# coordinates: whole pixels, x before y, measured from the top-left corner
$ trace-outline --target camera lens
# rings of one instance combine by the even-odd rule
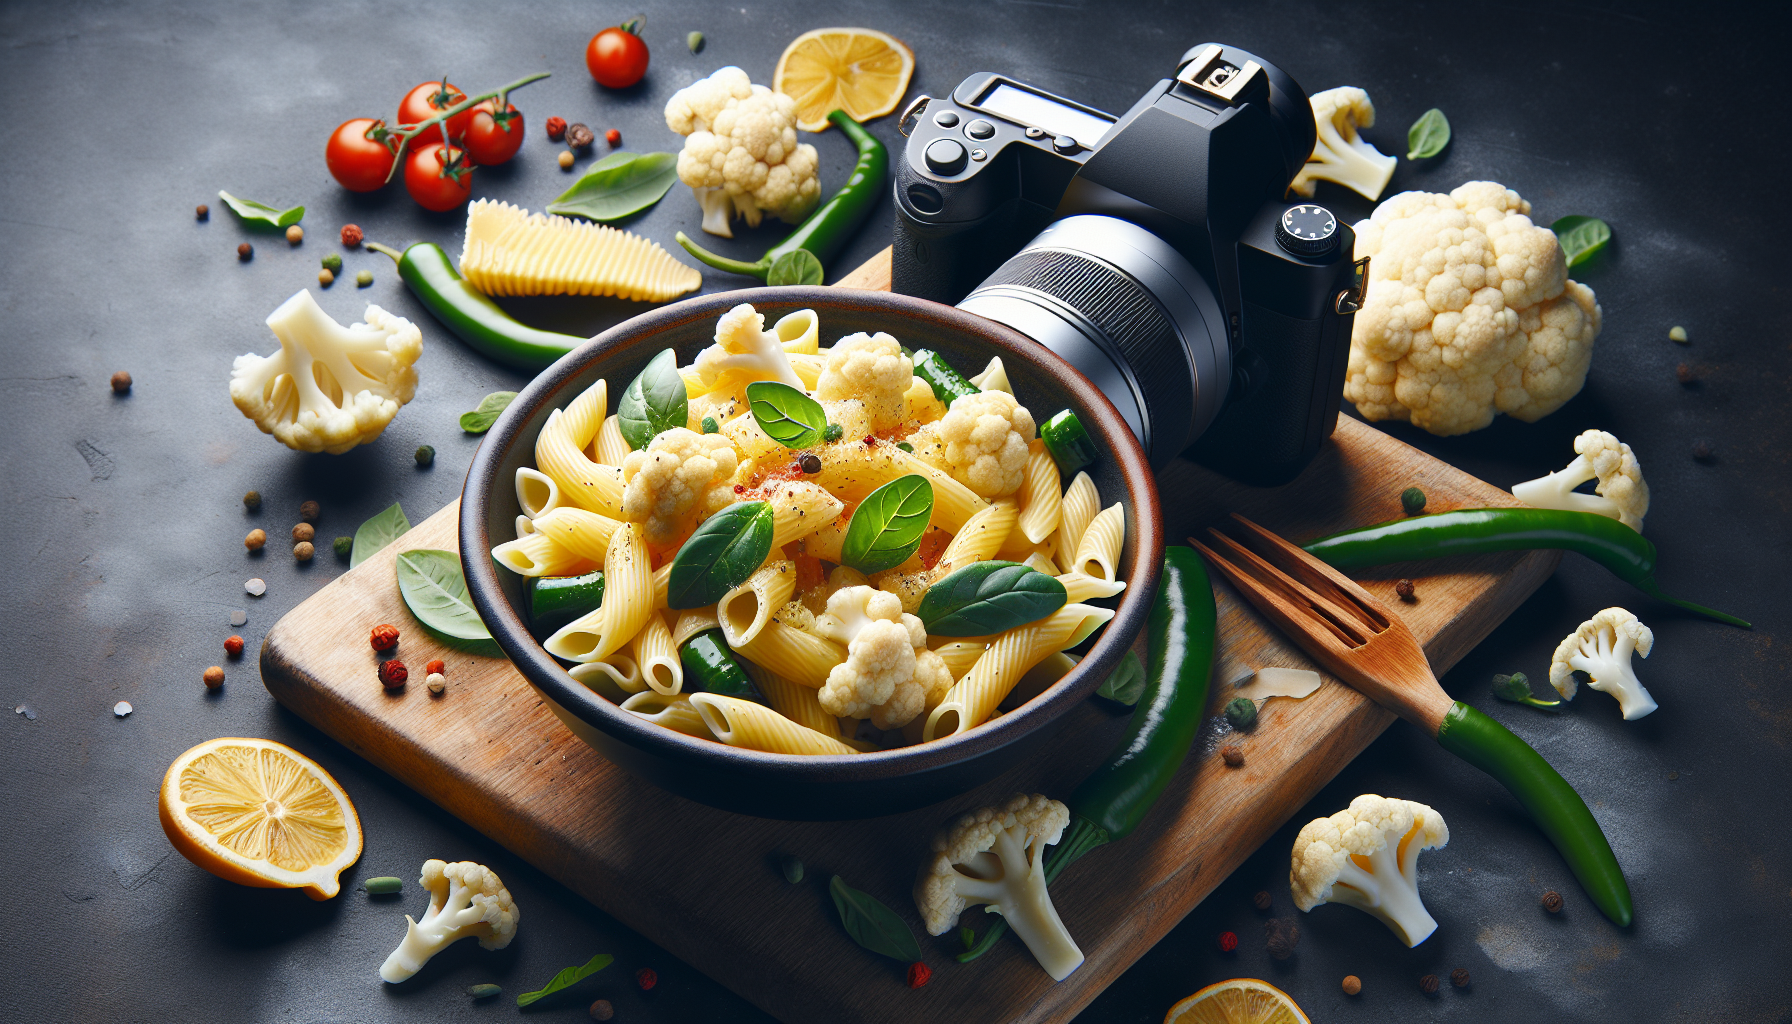
[[[1139,225],[1102,214],[1066,217],[1043,231],[979,285],[958,306],[1021,331],[1074,366],[1108,397],[1138,437],[1152,465],[1162,465],[1181,452],[1209,425],[1225,401],[1232,371],[1222,312],[1208,284],[1195,268],[1170,245]]]

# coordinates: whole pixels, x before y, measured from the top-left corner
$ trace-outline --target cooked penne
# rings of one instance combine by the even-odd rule
[[[588,458],[583,450],[592,438],[571,433],[568,419],[562,411],[556,410],[549,418],[537,438],[536,459],[538,467],[558,484],[563,502],[615,517],[621,516],[624,485],[621,468],[599,465]]]
[[[905,422],[922,425],[936,421],[945,415],[946,407],[939,399],[928,382],[920,376],[912,376],[911,385],[904,395],[905,411]]]
[[[803,554],[823,560],[837,563],[841,558],[844,539],[850,522],[849,517],[839,516],[833,521],[821,527],[803,539]]]
[[[699,712],[686,695],[667,696],[650,690],[632,695],[621,704],[622,709],[650,722],[702,739],[716,739]]]
[[[1059,569],[1049,556],[1042,550],[1035,550],[1022,560],[1022,564],[1048,575],[1055,577],[1059,575]]]
[[[573,666],[568,672],[572,678],[615,703],[621,704],[631,695],[649,690],[638,665],[626,652],[618,651],[603,659]]]
[[[788,354],[816,355],[819,350],[819,318],[813,309],[804,309],[787,314],[779,319],[772,328],[772,332],[777,336],[783,350]]]
[[[1066,490],[1062,497],[1062,509],[1057,550],[1067,558],[1074,557],[1084,532],[1099,510],[1099,496],[1093,482],[1086,472],[1079,472]]]
[[[856,750],[837,739],[798,724],[769,708],[751,701],[711,693],[693,693],[688,699],[698,709],[711,733],[728,745],[774,753],[806,755],[857,754]]]
[[[601,564],[605,558],[615,533],[623,524],[619,521],[600,514],[574,507],[563,507],[537,517],[533,522],[535,532],[547,537],[563,548],[585,559]]]
[[[540,532],[538,527],[536,532],[496,546],[491,553],[493,559],[520,575],[533,577],[581,575],[593,571],[602,565],[601,561],[588,558],[560,544],[555,539]]]
[[[1125,524],[1122,505],[1116,502],[1096,515],[1082,535],[1069,570],[1097,577],[1110,582],[1116,581],[1125,532]]]
[[[681,660],[670,631],[662,615],[655,612],[649,614],[630,643],[631,651],[647,685],[656,692],[666,696],[674,696],[682,691],[684,674]]]
[[[720,424],[720,433],[727,437],[740,454],[741,460],[765,458],[780,453],[788,455],[790,451],[764,433],[750,412],[744,408],[739,415]]]
[[[824,710],[819,703],[818,690],[791,681],[763,667],[749,664],[749,673],[771,707],[780,714],[798,724],[832,738],[840,738],[839,721]]]
[[[1111,618],[1112,611],[1080,605],[1069,605],[1043,620],[1013,629],[997,637],[964,677],[955,683],[944,699],[928,718],[922,737],[929,740],[960,734],[985,722],[1022,676],[1037,663],[1066,646],[1066,642],[1090,616],[1104,614]]]
[[[518,515],[515,521],[517,538],[521,538],[533,534],[535,530],[533,521],[527,515]]]
[[[1126,584],[1122,581],[1110,581],[1079,572],[1057,574],[1056,578],[1065,586],[1067,593],[1067,603],[1080,603],[1088,600],[1113,597],[1125,590]]]
[[[929,480],[935,494],[931,524],[956,534],[973,514],[987,507],[988,503],[950,475],[891,444],[881,443],[868,446],[861,443],[829,445],[819,453],[821,469],[809,479],[849,503],[859,502],[880,486],[905,475],[918,474]]]
[[[663,565],[652,573],[653,599],[653,608],[658,609],[667,607],[668,603],[670,570],[673,563],[673,559],[668,558]]]
[[[1002,391],[1012,394],[1013,390],[1001,358],[997,356],[992,358],[983,371],[969,379],[970,383],[977,387],[979,391]]]
[[[730,646],[738,650],[755,639],[772,620],[772,616],[790,600],[794,591],[796,574],[794,561],[770,560],[742,584],[730,590],[716,604],[716,617]]]
[[[517,471],[515,479],[516,496],[523,514],[532,519],[563,505],[558,485],[552,478],[534,468],[520,467]]]
[[[802,481],[781,483],[767,495],[766,500],[772,505],[774,520],[773,553],[780,552],[786,544],[801,540],[838,519],[845,508],[845,503],[818,485]]]
[[[672,643],[675,649],[681,650],[686,641],[698,634],[719,626],[715,605],[702,608],[679,611],[671,628]]]
[[[945,662],[954,681],[962,678],[989,648],[989,643],[984,641],[953,640],[938,647],[936,651]]]
[[[1067,650],[1080,644],[1114,617],[1115,612],[1111,609],[1089,606],[1090,614],[1083,619],[1072,633],[1060,646],[1060,650]]]
[[[741,656],[794,682],[819,689],[825,683],[832,668],[846,661],[846,649],[838,644],[774,620],[764,625],[752,641],[734,648]]]
[[[1015,525],[1019,514],[1016,504],[1012,499],[998,499],[971,516],[948,544],[933,570],[935,580],[941,578],[953,571],[975,562],[988,560],[994,556]]]
[[[596,610],[567,625],[550,637],[543,646],[552,654],[572,661],[587,662],[602,660],[628,643],[655,612],[653,576],[646,544],[636,524],[628,523],[615,533],[604,562],[605,588],[603,604]]]
[[[1019,494],[1022,510],[1017,524],[1019,531],[1030,541],[1036,544],[1043,542],[1061,526],[1062,501],[1057,463],[1046,449],[1043,440],[1036,439],[1029,443],[1029,452],[1024,481]]]
[[[998,707],[1003,711],[1014,710],[1042,693],[1064,677],[1074,668],[1079,659],[1062,652],[1055,652],[1047,656],[1021,676],[1007,697]]]
[[[596,449],[596,462],[603,465],[619,468],[631,449],[621,433],[618,416],[611,415],[605,418],[594,441]]]
[[[816,387],[820,376],[825,369],[825,354],[791,354],[789,360],[793,370],[802,381],[805,387],[812,390]]]

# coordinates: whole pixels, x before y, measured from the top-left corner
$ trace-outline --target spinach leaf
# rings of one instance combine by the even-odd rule
[[[688,393],[682,376],[678,370],[675,352],[669,348],[658,353],[631,383],[620,400],[617,411],[620,431],[633,450],[645,449],[655,436],[665,430],[686,425],[688,420]]]
[[[642,154],[615,152],[599,160],[567,190],[546,206],[548,213],[586,218],[595,221],[614,221],[655,205],[677,180],[677,157],[671,153],[661,152]]]
[[[1128,706],[1136,705],[1144,690],[1144,669],[1135,652],[1128,649],[1114,673],[1095,691],[1097,696]]]
[[[563,969],[540,990],[519,995],[516,1001],[519,1008],[528,1006],[546,997],[553,995],[574,985],[585,978],[609,966],[614,961],[610,954],[598,954],[584,965]]]
[[[489,394],[483,398],[475,410],[462,414],[459,420],[460,427],[464,432],[472,434],[481,434],[488,431],[498,417],[516,397],[516,392],[500,391]]]
[[[774,440],[789,448],[798,449],[820,445],[827,422],[825,411],[819,403],[797,388],[774,381],[757,381],[749,384],[746,389],[750,410],[761,430]]]
[[[1408,160],[1415,160],[1437,156],[1447,145],[1451,138],[1451,126],[1441,110],[1433,108],[1424,113],[1411,127],[1408,134],[1409,144]]]
[[[768,271],[766,282],[770,286],[787,285],[819,285],[823,283],[824,269],[819,259],[806,249],[798,248],[780,256],[774,261]]]
[[[829,890],[843,926],[852,939],[866,949],[906,964],[921,961],[922,953],[907,923],[890,908],[869,894],[851,887],[836,874],[830,881]]]
[[[716,602],[731,589],[746,581],[770,554],[773,535],[773,510],[767,501],[735,503],[706,519],[679,550],[671,566],[668,583],[668,607],[677,610],[699,608]]]
[[[240,199],[221,190],[218,195],[241,219],[250,225],[282,230],[300,221],[305,213],[305,207],[299,206],[284,210],[249,200]]]
[[[917,613],[930,635],[963,637],[982,636],[1001,632],[1045,618],[1066,605],[1068,592],[1058,580],[1023,564],[992,560],[975,562],[951,573],[927,589]]]
[[[1558,219],[1551,226],[1563,249],[1568,267],[1572,268],[1590,259],[1607,245],[1611,237],[1610,227],[1603,220],[1584,216],[1574,215]]]
[[[400,592],[408,608],[417,619],[432,630],[460,640],[491,640],[492,636],[472,605],[458,555],[447,550],[414,549],[399,554],[397,558],[397,576]]]
[[[358,527],[353,539],[350,561],[351,569],[402,535],[410,529],[410,525],[403,512],[399,503],[395,502],[392,506],[366,521]]]
[[[852,515],[842,546],[841,563],[868,575],[896,567],[915,553],[928,526],[934,501],[933,490],[929,480],[917,474],[909,474],[880,486],[862,501]]]

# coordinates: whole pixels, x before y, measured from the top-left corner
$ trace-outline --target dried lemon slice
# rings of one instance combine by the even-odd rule
[[[792,97],[797,103],[797,128],[814,133],[828,128],[827,113],[840,108],[860,123],[892,112],[907,91],[914,65],[914,53],[908,45],[886,33],[864,28],[822,28],[803,33],[786,48],[778,63],[773,78],[773,90]]]
[[[206,741],[179,755],[167,771],[160,791],[159,808],[162,825],[174,847],[195,864],[226,880],[254,887],[303,888],[313,900],[329,899],[340,891],[339,874],[361,856],[362,834],[356,810],[338,783],[316,763],[283,744],[261,739],[227,737]]]
[[[1233,979],[1208,986],[1174,1005],[1166,1015],[1164,1024],[1310,1024],[1309,1019],[1286,993],[1262,981],[1254,979]]]

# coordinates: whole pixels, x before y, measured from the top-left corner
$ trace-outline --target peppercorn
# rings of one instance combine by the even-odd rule
[[[245,643],[243,639],[240,635],[233,635],[224,640],[224,647],[228,656],[232,658],[240,657],[245,649]]]
[[[692,31],[687,34],[686,40],[688,49],[693,55],[701,52],[705,44],[705,35],[700,31]]]
[[[209,207],[205,204],[198,204],[195,209],[196,220],[203,222],[209,220]]]
[[[237,255],[240,261],[246,262],[252,259],[253,255],[253,248],[250,243],[244,242],[237,247]]]
[[[1419,514],[1425,507],[1427,500],[1425,493],[1417,487],[1409,487],[1402,492],[1401,497],[1402,506],[1406,515],[1411,516]]]
[[[1457,968],[1450,974],[1450,979],[1453,986],[1459,988],[1464,988],[1469,985],[1471,980],[1469,972],[1464,968]]]
[[[307,523],[315,524],[320,517],[321,509],[319,503],[314,500],[308,500],[301,503],[299,513],[301,520]]]
[[[876,442],[875,436],[871,435],[866,435],[861,442],[867,446],[874,446]]]
[[[314,540],[315,535],[315,529],[310,523],[302,522],[292,527],[292,537],[295,542]]]
[[[111,388],[115,394],[127,394],[131,389],[133,381],[130,373],[120,370],[111,375],[110,382]]]
[[[378,678],[382,685],[388,689],[397,689],[403,687],[408,678],[408,671],[401,661],[395,659],[381,663],[378,669]]]
[[[1411,579],[1403,578],[1396,582],[1396,593],[1403,602],[1411,603],[1416,602],[1415,585]]]
[[[822,467],[820,458],[813,453],[804,453],[798,460],[799,467],[804,474],[812,475],[820,472]]]
[[[801,882],[805,874],[805,868],[803,862],[794,856],[785,856],[780,863],[780,868],[785,879],[791,884],[796,884]]]
[[[1291,919],[1271,919],[1266,925],[1267,940],[1266,945],[1269,953],[1276,959],[1285,960],[1291,957],[1298,944],[1300,935],[1298,926]]]
[[[304,232],[300,224],[289,225],[285,232],[285,237],[289,244],[296,246],[302,242],[304,236]]]
[[[1685,362],[1677,364],[1675,371],[1676,379],[1684,386],[1690,386],[1699,382],[1691,365]]]
[[[1341,987],[1344,993],[1350,996],[1354,996],[1360,993],[1362,988],[1362,984],[1359,978],[1354,975],[1348,975],[1343,978]]]
[[[418,446],[414,454],[415,463],[420,467],[427,467],[432,465],[435,455],[435,449],[428,445]]]
[[[1559,913],[1563,906],[1563,897],[1552,889],[1544,893],[1541,899],[1541,904],[1546,911],[1552,914]]]
[[[834,423],[828,423],[823,432],[823,441],[831,443],[839,440],[843,435],[843,428],[840,424]]]
[[[1221,755],[1226,765],[1232,768],[1243,767],[1245,760],[1242,748],[1236,744],[1230,744],[1221,749]]]
[[[400,637],[400,631],[396,626],[388,623],[382,623],[371,628],[370,635],[370,644],[375,651],[386,651],[396,646]]]
[[[907,973],[907,984],[912,989],[918,989],[925,986],[931,979],[932,971],[925,963],[917,961],[909,966]]]
[[[426,673],[433,674],[441,674],[445,673],[445,665],[443,661],[439,659],[428,661],[425,667]]]
[[[563,170],[567,170],[571,169],[575,161],[574,154],[569,150],[564,150],[558,155],[557,160],[558,166]]]
[[[301,562],[309,562],[314,556],[315,552],[315,548],[313,543],[309,541],[302,541],[295,545],[293,549],[293,553],[296,559]]]
[[[1229,953],[1235,951],[1239,944],[1239,938],[1233,931],[1223,931],[1218,938],[1218,943],[1219,949],[1223,952]]]
[[[1694,443],[1691,450],[1692,458],[1696,461],[1703,464],[1709,464],[1716,461],[1715,450],[1709,441],[1701,440]]]
[[[614,1008],[608,1000],[598,999],[593,1002],[588,1009],[588,1013],[592,1020],[603,1022],[611,1020],[614,1016]]]
[[[364,288],[370,286],[373,282],[373,276],[370,270],[362,270],[357,272],[355,280],[358,288]]]
[[[334,273],[340,272],[342,268],[342,260],[341,255],[332,253],[322,257],[320,263],[321,267]]]
[[[352,554],[353,538],[349,536],[339,536],[333,540],[332,546],[335,554],[339,557],[346,558]]]
[[[1248,697],[1235,697],[1226,704],[1224,710],[1225,717],[1234,729],[1242,731],[1251,728],[1257,720],[1258,712],[1255,703]]]
[[[582,123],[573,123],[568,126],[565,135],[565,142],[572,150],[586,150],[595,142],[595,136],[592,129]]]
[[[438,695],[445,691],[445,677],[439,673],[428,673],[426,676],[426,686],[430,693]]]
[[[1432,995],[1436,994],[1439,988],[1439,979],[1433,974],[1426,974],[1419,979],[1419,986],[1422,992],[1428,995]]]
[[[335,274],[330,270],[326,268],[319,271],[318,280],[321,287],[328,287],[334,282]]]
[[[1688,334],[1683,326],[1675,326],[1670,329],[1668,336],[1670,340],[1681,344],[1689,344]]]
[[[635,977],[639,987],[643,992],[653,989],[657,983],[657,973],[651,968],[644,967],[637,970]]]
[[[621,136],[618,129],[612,128],[606,131],[605,137],[606,143],[612,147],[616,147],[620,145],[621,141]]]
[[[746,491],[746,486],[737,483],[733,488],[735,494],[744,494]]]
[[[262,503],[262,497],[259,491],[255,490],[250,490],[245,493],[242,499],[243,504],[247,510],[252,512],[259,511]]]
[[[1267,891],[1258,891],[1253,898],[1253,903],[1258,911],[1266,911],[1270,909],[1272,902],[1271,894]]]
[[[219,666],[214,666],[206,668],[202,675],[202,680],[207,688],[214,689],[222,685],[225,679],[225,674],[223,668]]]
[[[719,432],[719,425],[713,416],[705,416],[700,424],[702,434],[713,434]]]
[[[568,123],[561,116],[549,116],[544,123],[545,133],[550,140],[555,141],[562,140],[567,130]]]
[[[258,551],[264,547],[266,540],[265,530],[258,528],[250,531],[246,536],[244,542],[246,548],[251,551]]]
[[[361,228],[353,224],[347,224],[340,230],[340,241],[343,246],[353,248],[360,245],[364,236]]]

